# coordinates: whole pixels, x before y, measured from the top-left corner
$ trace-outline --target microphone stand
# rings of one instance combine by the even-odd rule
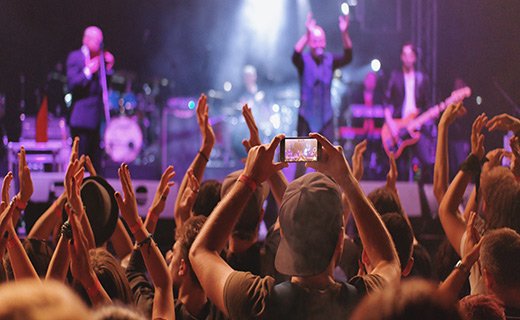
[[[102,42],[100,46],[100,81],[102,89],[102,96],[104,108],[106,124],[107,128],[110,122],[110,116],[108,98],[107,80],[106,75],[106,70],[104,54],[104,43]]]

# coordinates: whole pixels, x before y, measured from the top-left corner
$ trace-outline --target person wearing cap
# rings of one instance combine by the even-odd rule
[[[362,191],[345,158],[341,147],[335,147],[320,134],[310,134],[323,145],[324,161],[306,165],[322,172],[308,174],[292,182],[288,187],[283,197],[279,213],[282,239],[276,255],[275,264],[278,271],[291,276],[291,281],[274,286],[274,278],[255,276],[246,272],[235,271],[219,256],[219,252],[223,249],[236,221],[256,186],[287,165],[286,163],[273,163],[274,152],[284,135],[277,135],[270,144],[257,146],[250,149],[243,173],[230,191],[209,217],[192,246],[189,256],[193,268],[208,298],[232,319],[278,318],[297,319],[347,318],[351,313],[360,295],[366,288],[361,280],[358,287],[345,283],[338,283],[333,280],[333,271],[342,251],[344,232],[340,186],[346,196],[359,229],[360,236],[368,256],[374,267],[369,275],[373,283],[398,285],[400,277],[400,267],[398,257],[389,234],[379,216]]]
[[[297,128],[298,136],[305,136],[310,132],[319,132],[329,139],[334,139],[333,112],[331,104],[331,87],[333,75],[333,71],[346,65],[352,61],[352,42],[348,33],[349,19],[348,15],[339,17],[339,27],[341,31],[344,51],[342,55],[335,55],[325,51],[326,43],[326,36],[324,31],[320,26],[316,25],[316,21],[312,17],[312,13],[309,13],[305,24],[306,28],[306,32],[298,41],[295,45],[292,60],[294,65],[298,71],[300,86],[300,102],[298,122]],[[305,168],[302,164],[297,167],[295,177],[299,177],[305,173]],[[309,52],[303,52],[306,45],[310,48]]]
[[[257,275],[261,275],[262,271],[262,264],[261,257],[262,243],[257,241],[259,227],[264,215],[263,204],[269,193],[268,183],[264,182],[258,186],[249,199],[241,213],[239,218],[233,229],[226,252],[226,261],[233,269],[241,271],[249,271],[253,274]],[[221,198],[225,197],[233,188],[244,170],[238,170],[228,175],[223,181],[221,191]]]

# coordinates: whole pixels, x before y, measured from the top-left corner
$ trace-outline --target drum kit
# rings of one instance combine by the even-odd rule
[[[159,118],[160,111],[155,102],[156,95],[158,90],[151,90],[150,85],[145,83],[137,93],[132,85],[135,79],[135,73],[127,71],[118,71],[112,76],[110,87],[108,91],[108,106],[111,120],[104,129],[103,138],[105,150],[110,159],[115,162],[139,162],[136,164],[147,164],[160,159],[159,153],[160,149],[158,145],[160,134],[160,122]],[[158,81],[151,81],[157,85]]]

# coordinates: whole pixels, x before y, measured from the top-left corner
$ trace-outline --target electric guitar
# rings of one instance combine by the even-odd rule
[[[468,86],[460,89],[453,91],[450,97],[447,98],[444,103],[440,103],[430,108],[421,115],[411,114],[403,119],[393,119],[398,128],[398,132],[397,137],[392,136],[391,130],[387,123],[384,124],[381,131],[381,136],[383,147],[388,156],[392,151],[394,154],[394,158],[397,159],[402,153],[405,148],[414,144],[419,140],[421,134],[419,130],[424,123],[431,119],[437,118],[445,108],[451,104],[461,101],[471,95],[471,90]]]

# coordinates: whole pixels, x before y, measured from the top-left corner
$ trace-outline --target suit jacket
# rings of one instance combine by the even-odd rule
[[[72,94],[72,109],[69,115],[69,120],[71,127],[90,129],[97,129],[100,125],[103,113],[102,89],[100,84],[98,72],[92,75],[91,79],[88,79],[83,72],[85,65],[85,56],[81,50],[77,50],[70,53],[67,60],[67,73],[68,87]]]
[[[396,119],[402,117],[402,108],[405,97],[405,86],[404,73],[402,69],[392,71],[391,76],[385,96],[385,100],[384,103],[385,107],[393,108],[392,118]],[[416,106],[421,114],[430,104],[430,82],[428,76],[419,71],[415,71],[415,94]]]

